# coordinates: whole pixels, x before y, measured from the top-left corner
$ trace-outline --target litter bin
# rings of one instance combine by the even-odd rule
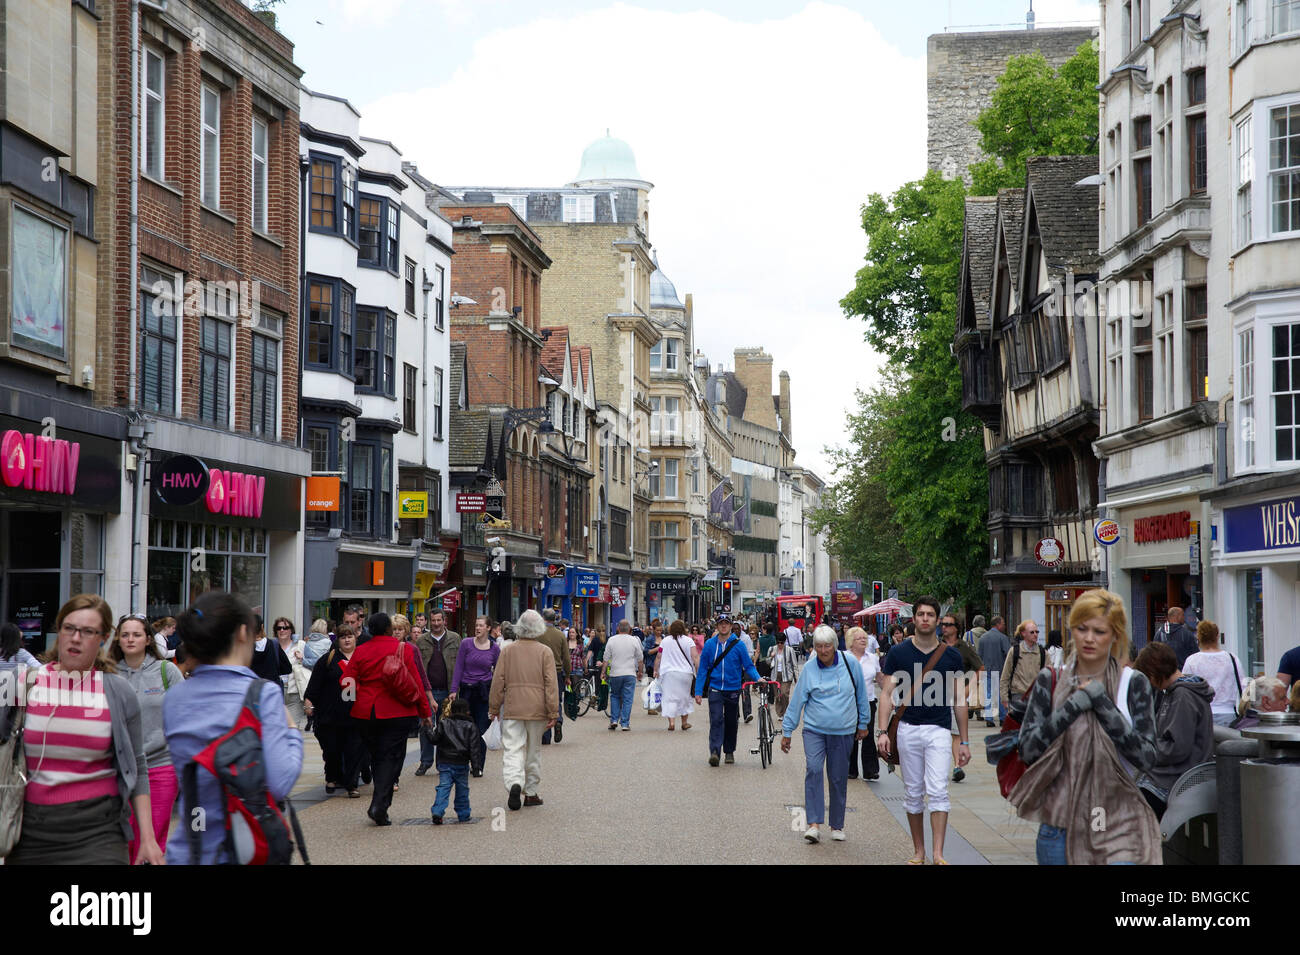
[[[1300,811],[1300,725],[1259,726],[1241,730],[1243,737],[1259,740],[1260,746],[1259,757],[1243,761],[1240,766],[1241,782],[1242,861],[1245,865],[1300,865],[1300,828],[1293,824]]]

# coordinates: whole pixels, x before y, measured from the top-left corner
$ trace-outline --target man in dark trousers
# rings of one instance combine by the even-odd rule
[[[545,608],[542,613],[546,628],[542,636],[538,638],[538,642],[543,644],[551,650],[556,660],[557,684],[563,696],[563,688],[568,686],[570,663],[565,638],[557,626],[558,615],[553,608]],[[554,727],[554,743],[562,743],[563,708],[561,706]],[[542,745],[549,745],[552,740],[552,730],[548,729],[542,735]]]
[[[995,616],[991,623],[991,628],[980,636],[977,646],[978,652],[984,665],[984,684],[981,689],[985,700],[984,716],[987,727],[995,726],[994,713],[999,721],[1005,717],[1005,708],[1000,707],[999,698],[1000,673],[1007,655],[1011,648],[1011,641],[1005,630],[1006,625],[1003,617]]]
[[[1183,607],[1174,606],[1169,609],[1167,617],[1169,627],[1168,634],[1158,641],[1167,643],[1174,651],[1178,660],[1178,666],[1181,670],[1188,656],[1199,651],[1198,643],[1195,634],[1186,626]]]

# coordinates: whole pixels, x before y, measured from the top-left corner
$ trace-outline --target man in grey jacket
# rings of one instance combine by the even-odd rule
[[[1003,616],[994,616],[990,628],[980,638],[977,645],[979,655],[984,663],[984,692],[985,706],[983,716],[988,727],[995,727],[994,712],[999,721],[1006,716],[1006,709],[998,702],[999,694],[1000,673],[1007,655],[1011,648],[1011,641],[1005,630],[1006,625]]]

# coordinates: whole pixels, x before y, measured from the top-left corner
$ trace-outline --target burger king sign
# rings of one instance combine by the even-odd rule
[[[1097,541],[1102,544],[1107,546],[1112,545],[1119,539],[1120,533],[1120,528],[1117,522],[1109,519],[1105,519],[1097,522],[1094,529],[1094,535]]]

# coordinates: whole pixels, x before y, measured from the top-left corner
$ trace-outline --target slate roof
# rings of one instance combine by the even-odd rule
[[[742,385],[733,372],[727,372],[715,373],[708,378],[706,384],[706,397],[710,407],[717,403],[717,383],[720,378],[725,380],[727,412],[732,417],[743,418],[747,400],[747,389]]]
[[[483,463],[487,446],[489,432],[496,434],[500,428],[494,428],[490,412],[482,408],[460,409],[458,401],[464,375],[466,356],[466,343],[453,341],[450,345],[451,357],[449,375],[450,416],[449,429],[449,467],[456,469],[476,469]],[[468,399],[472,402],[475,397],[471,394]]]
[[[970,292],[974,303],[977,322],[986,323],[989,315],[989,300],[992,280],[998,209],[998,198],[994,196],[980,197],[968,197],[965,201],[964,235],[963,242],[963,265],[964,279],[969,281]]]
[[[1098,156],[1046,156],[1031,158],[1027,164],[1026,203],[1032,201],[1037,221],[1044,257],[1050,274],[1061,275],[1067,272],[1097,273],[1102,262],[1098,250],[1099,186],[1076,186],[1079,181],[1098,173]]]
[[[997,198],[998,217],[1006,247],[1012,286],[1011,302],[1013,310],[1019,294],[1020,266],[1024,204],[1024,190],[1019,188],[1007,188],[999,191]],[[995,246],[994,253],[995,257],[990,267],[990,290],[992,286],[992,278],[995,273],[997,250]]]

